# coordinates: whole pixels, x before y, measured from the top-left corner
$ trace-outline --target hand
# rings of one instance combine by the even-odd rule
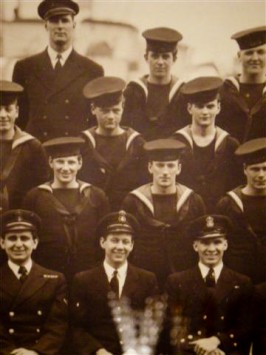
[[[213,336],[214,337],[204,338],[200,339],[189,343],[192,345],[194,345],[194,351],[195,351],[197,355],[208,355],[214,351],[216,351],[219,345],[220,345],[220,341],[217,337]]]
[[[217,349],[208,353],[208,355],[226,355],[225,352],[218,348]]]
[[[38,353],[34,351],[23,348],[18,348],[14,350],[9,354],[14,355],[38,355]]]
[[[96,355],[114,355],[106,350],[107,349],[102,348],[100,349],[97,351],[96,350]]]

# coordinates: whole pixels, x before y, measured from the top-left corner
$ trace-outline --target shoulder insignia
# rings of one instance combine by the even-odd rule
[[[58,277],[58,275],[52,274],[43,274],[43,277],[46,278],[53,279],[57,279]]]

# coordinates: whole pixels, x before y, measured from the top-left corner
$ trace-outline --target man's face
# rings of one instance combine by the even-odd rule
[[[266,44],[262,44],[264,45],[259,46],[249,49],[239,51],[238,56],[244,73],[248,75],[251,75],[263,73],[266,67]]]
[[[73,17],[70,15],[57,15],[59,16],[54,16],[48,19],[45,24],[45,27],[49,35],[49,42],[52,48],[65,46],[63,47],[69,48],[72,43],[74,33],[75,23]]]
[[[244,173],[246,176],[247,180],[247,184],[252,190],[260,192],[264,190],[265,192],[266,188],[266,162],[262,162],[262,163],[253,164],[244,166]]]
[[[216,266],[222,261],[224,253],[227,250],[228,246],[227,240],[223,237],[219,237],[215,238],[208,238],[194,241],[193,247],[196,252],[198,253],[199,257],[199,261],[203,264],[209,267],[214,267]]]
[[[162,53],[158,52],[148,51],[145,55],[146,62],[148,63],[149,67],[149,71],[151,76],[159,79],[166,78],[170,75],[172,67],[175,61],[174,56],[172,52],[168,52]]]
[[[122,101],[118,103],[118,104],[106,107],[101,107],[92,105],[92,114],[96,116],[97,121],[98,125],[103,131],[110,132],[114,131],[119,125],[122,117],[123,109],[123,103]]]
[[[153,177],[153,184],[158,187],[161,188],[167,188],[173,186],[175,186],[176,182],[176,177],[181,171],[181,165],[178,160],[174,160],[172,161],[155,161],[149,162],[148,168],[149,172]]]
[[[69,156],[67,157],[49,158],[49,164],[54,174],[54,181],[55,181],[63,186],[68,184],[74,181],[76,181],[76,176],[82,165],[82,158],[78,156]]]
[[[0,133],[7,133],[14,129],[15,122],[18,116],[18,107],[16,103],[17,102],[15,102],[8,105],[1,105],[0,108]]]
[[[188,103],[188,111],[192,117],[192,122],[198,126],[207,127],[215,124],[215,119],[218,114],[220,111],[220,103],[217,98],[215,100],[204,103]]]
[[[21,265],[27,262],[31,258],[32,252],[36,249],[39,241],[35,238],[34,239],[31,231],[13,231],[5,234],[4,238],[0,238],[2,249],[6,252],[8,259],[16,264]]]
[[[123,265],[126,261],[133,248],[133,244],[132,235],[125,233],[111,233],[105,237],[100,239],[100,243],[101,247],[105,252],[105,259],[111,267],[117,268]]]

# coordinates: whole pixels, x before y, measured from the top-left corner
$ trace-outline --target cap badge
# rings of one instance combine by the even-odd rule
[[[118,221],[121,223],[126,223],[126,212],[122,210],[123,211],[119,211]]]
[[[214,226],[214,221],[213,217],[209,216],[206,218],[206,227],[209,228],[213,228]]]

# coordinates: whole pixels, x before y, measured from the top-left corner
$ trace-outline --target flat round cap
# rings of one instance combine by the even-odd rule
[[[181,88],[181,93],[186,96],[184,97],[188,100],[186,101],[199,102],[206,102],[214,100],[223,84],[223,80],[222,79],[218,77],[207,76],[205,77],[199,77],[185,83]]]
[[[105,236],[109,234],[113,234],[117,233],[118,234],[122,233],[131,234],[132,236],[136,236],[140,229],[140,225],[134,216],[130,214],[123,210],[119,210],[121,211],[110,213],[108,214],[101,219],[96,229],[96,234],[98,238]]]
[[[238,32],[231,36],[231,40],[232,39],[236,40],[241,50],[253,48],[264,44],[266,43],[266,26],[260,26],[253,28],[249,29]]]
[[[50,18],[51,17],[61,15],[68,15],[70,14],[75,16],[79,11],[79,5],[75,2],[71,0],[44,0],[39,4],[38,9],[38,14],[42,19],[46,20]]]
[[[226,237],[231,228],[232,224],[231,220],[227,217],[222,215],[205,215],[198,218],[191,222],[188,227],[189,238],[193,239],[191,240],[214,238],[222,237]]]
[[[14,210],[10,210],[2,214],[1,219],[1,229],[2,233],[5,233],[15,231],[38,231],[41,225],[41,220],[39,216],[33,212],[31,211],[20,209],[16,209]]]
[[[149,160],[160,161],[169,161],[176,160],[180,158],[180,155],[186,147],[187,146],[183,143],[175,139],[168,138],[166,139],[160,139],[147,142],[144,145],[144,149],[146,152],[148,156]]]
[[[147,50],[150,50],[156,52],[171,52],[176,50],[177,46],[177,43],[184,37],[179,32],[173,29],[165,27],[158,27],[156,28],[148,29],[143,32],[142,35],[146,40],[147,44]]]
[[[11,81],[1,80],[0,81],[0,90],[1,94],[4,93],[13,94],[11,93],[17,94],[21,93],[24,90],[22,86],[16,83]]]
[[[126,86],[126,82],[122,79],[117,77],[110,76],[106,76],[104,77],[100,77],[93,80],[92,80],[86,84],[83,90],[83,93],[85,97],[89,99],[93,99],[104,95],[111,94],[115,94],[118,92],[122,92]]]
[[[236,149],[235,153],[244,163],[249,164],[254,164],[266,161],[266,137],[261,137],[263,138],[259,138],[248,141],[242,144]]]
[[[85,142],[85,140],[79,137],[58,137],[60,138],[55,138],[47,141],[43,143],[43,146],[47,152],[48,155],[54,157],[61,157],[79,155],[81,154],[81,148]]]

